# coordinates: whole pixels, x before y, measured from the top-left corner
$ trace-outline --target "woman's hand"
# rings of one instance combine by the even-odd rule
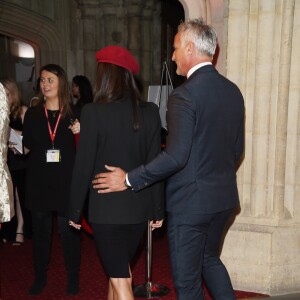
[[[68,221],[70,222],[68,222],[70,226],[74,227],[75,229],[80,230],[81,228],[81,224],[77,224],[70,220]]]
[[[16,144],[11,142],[8,142],[8,149],[14,153],[14,155],[16,155],[20,154],[15,147]]]
[[[24,148],[24,154],[27,155],[30,151],[31,150],[25,147]]]
[[[163,223],[164,220],[156,221],[152,221],[154,220],[150,221],[150,225],[152,228],[152,230],[156,230],[154,229],[158,228],[162,227]]]
[[[71,123],[71,125],[67,128],[71,129],[72,133],[75,134],[79,134],[80,132],[80,123],[77,118],[76,120],[75,118],[75,121]]]

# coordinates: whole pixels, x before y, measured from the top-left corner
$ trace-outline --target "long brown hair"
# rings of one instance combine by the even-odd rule
[[[43,66],[40,70],[40,77],[43,70],[54,74],[58,77],[59,81],[58,91],[59,107],[63,118],[67,115],[71,115],[72,114],[71,109],[71,102],[72,100],[70,88],[67,76],[63,68],[58,65],[54,64],[50,64]],[[39,96],[39,100],[40,105],[43,105],[44,101],[44,97],[41,90],[40,89]]]
[[[22,107],[21,96],[20,91],[15,81],[11,79],[10,79],[5,78],[0,80],[0,81],[6,90],[7,89],[11,95],[13,99],[12,103],[8,104],[10,105],[10,113],[13,119],[14,120],[15,120],[22,117]]]
[[[93,102],[93,89],[91,84],[89,80],[86,76],[82,75],[75,75],[72,80],[72,83],[78,86],[80,97],[79,97],[77,102],[76,105],[80,107],[84,106],[85,104]]]
[[[122,67],[113,64],[100,62],[98,64],[96,78],[95,91],[94,102],[106,103],[109,102],[117,101],[129,94],[131,99],[132,104],[133,116],[133,128],[135,131],[139,129],[138,106],[139,107],[141,100],[140,92],[137,86],[136,81],[132,73],[128,70]]]

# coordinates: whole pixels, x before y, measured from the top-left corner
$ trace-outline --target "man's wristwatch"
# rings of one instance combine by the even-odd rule
[[[124,185],[128,188],[132,188],[127,182],[125,178],[124,183]]]
[[[124,181],[124,185],[128,188],[132,189],[132,187],[128,184],[126,179],[127,175],[127,173]]]

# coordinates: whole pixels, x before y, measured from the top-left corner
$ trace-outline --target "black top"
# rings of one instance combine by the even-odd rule
[[[120,101],[102,104],[96,103],[84,105],[81,116],[81,129],[76,160],[71,188],[70,219],[77,222],[87,194],[89,189],[89,220],[94,223],[101,224],[137,224],[151,219],[160,220],[164,218],[164,195],[163,184],[156,184],[138,193],[129,189],[125,191],[106,194],[99,194],[92,186],[92,180],[97,173],[106,171],[104,165],[118,166],[127,171],[154,158],[160,151],[160,139],[161,125],[157,106],[152,103],[146,103],[139,109],[139,121],[140,127],[138,131],[134,133],[133,126],[132,108],[130,98],[125,98]]]
[[[30,150],[28,157],[28,163],[26,183],[26,206],[32,211],[49,211],[53,210],[63,212],[67,209],[69,195],[69,191],[72,169],[75,157],[75,141],[73,133],[68,127],[70,124],[70,119],[75,117],[68,116],[61,118],[57,128],[54,144],[54,148],[60,150],[61,162],[46,162],[46,151],[53,148],[48,128],[48,124],[44,108],[37,106],[28,109],[25,115],[23,130],[23,146]],[[58,116],[58,112],[56,113],[48,110],[48,114],[49,122],[53,132]]]

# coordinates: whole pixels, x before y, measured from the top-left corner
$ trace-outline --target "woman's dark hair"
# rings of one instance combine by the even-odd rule
[[[39,76],[36,81],[36,83],[34,89],[34,94],[35,96],[39,95],[40,91],[40,76]]]
[[[76,105],[80,106],[80,107],[88,103],[94,102],[93,101],[93,90],[91,84],[89,80],[86,76],[82,75],[77,75],[72,78],[73,83],[77,85],[79,89],[80,97],[77,102]]]
[[[67,76],[64,70],[59,65],[53,64],[49,64],[44,66],[40,69],[40,78],[42,72],[45,71],[55,74],[58,77],[59,81],[58,94],[59,104],[59,108],[62,114],[62,117],[65,117],[67,115],[72,115],[71,108],[71,103],[72,99],[69,85]],[[40,89],[39,96],[39,102],[41,106],[44,102],[44,97],[41,90]]]
[[[106,103],[120,100],[122,98],[127,94],[131,96],[133,115],[133,128],[135,131],[139,129],[138,108],[140,104],[141,100],[141,96],[134,77],[130,71],[126,69],[113,64],[100,62],[102,63],[98,63],[96,76],[95,93],[94,102]]]

